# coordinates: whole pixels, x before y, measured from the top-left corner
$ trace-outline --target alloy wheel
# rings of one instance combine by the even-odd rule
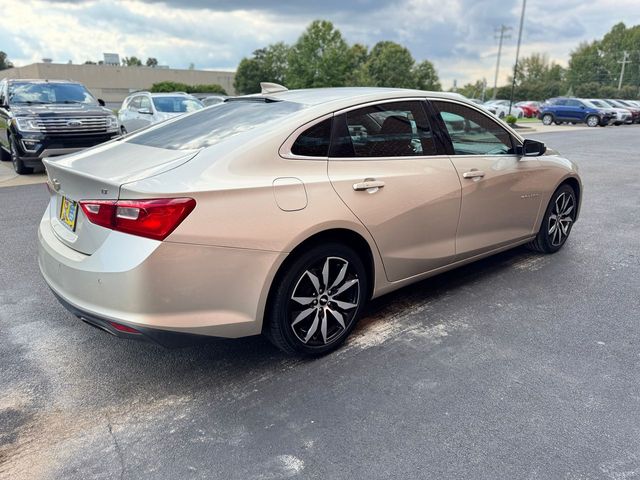
[[[548,220],[548,233],[551,244],[555,247],[562,245],[566,240],[569,234],[574,219],[575,211],[575,201],[573,196],[567,192],[563,192],[556,198]]]
[[[594,116],[590,116],[587,120],[587,125],[590,127],[594,127],[598,125],[599,121],[598,117]]]
[[[337,341],[348,328],[353,320],[358,309],[360,294],[360,281],[354,267],[346,259],[335,256],[328,256],[318,261],[305,270],[296,283],[289,301],[289,324],[292,331],[298,340],[307,346],[318,347],[330,344]]]

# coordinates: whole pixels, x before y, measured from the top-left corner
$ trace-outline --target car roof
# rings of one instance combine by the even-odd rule
[[[438,92],[396,88],[372,87],[334,87],[330,88],[324,88],[288,90],[263,95],[267,97],[299,103],[310,106],[347,101],[350,102],[360,99],[364,101],[388,98],[414,96],[422,97],[427,96],[434,98],[462,99],[467,100],[466,97],[456,93]],[[252,96],[263,96],[260,94]]]

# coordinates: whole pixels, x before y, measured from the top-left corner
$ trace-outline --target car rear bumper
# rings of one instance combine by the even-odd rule
[[[167,340],[168,334],[198,335],[234,338],[258,334],[262,331],[262,318],[269,285],[286,254],[274,252],[156,241],[117,232],[111,233],[105,242],[91,255],[82,254],[63,244],[54,234],[48,212],[43,218],[39,227],[38,263],[45,281],[65,306],[80,318],[113,334],[130,338],[136,334],[126,334],[116,329],[111,322],[133,328],[144,336],[162,344],[175,344],[175,339]],[[187,338],[179,335],[179,343]]]

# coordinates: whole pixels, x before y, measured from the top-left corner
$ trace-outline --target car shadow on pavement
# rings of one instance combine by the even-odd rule
[[[520,247],[428,279],[373,300],[351,336],[355,338],[353,342],[349,340],[333,355],[314,360],[291,357],[280,352],[261,336],[233,339],[212,338],[208,343],[177,349],[170,349],[133,340],[117,339],[81,324],[69,327],[83,330],[76,335],[81,344],[76,346],[75,355],[86,358],[97,357],[100,361],[79,362],[77,369],[86,364],[87,371],[83,375],[100,378],[101,383],[107,382],[121,394],[130,389],[150,393],[157,390],[158,395],[175,394],[216,386],[226,391],[246,391],[281,371],[295,369],[314,362],[341,362],[348,355],[358,354],[358,339],[365,338],[372,330],[377,331],[392,318],[395,325],[404,328],[403,322],[409,318],[415,324],[416,318],[421,327],[429,328],[439,320],[430,318],[429,312],[416,316],[412,314],[421,311],[419,306],[429,304],[436,310],[461,294],[459,290],[478,281],[484,281],[510,268],[516,263],[535,257]],[[131,382],[122,382],[122,377],[131,378]],[[381,339],[385,342],[393,337],[388,335]]]

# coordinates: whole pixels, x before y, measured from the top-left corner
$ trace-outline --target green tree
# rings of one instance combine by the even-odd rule
[[[458,88],[457,93],[459,93],[470,99],[473,98],[480,99],[482,95],[483,88],[485,88],[484,82],[481,79],[473,83],[468,83],[463,86]],[[485,93],[485,99],[490,98],[490,91],[488,88]]]
[[[394,42],[388,41],[381,41],[374,46],[371,51],[366,65],[367,71],[375,86],[384,87],[411,88],[416,87],[413,72],[415,62],[409,50],[402,46]]]
[[[261,49],[254,51],[252,58],[243,58],[240,63],[237,69],[234,82],[234,88],[240,93],[247,94],[260,92],[260,82],[273,82],[281,84],[285,83],[285,77],[288,67],[289,47],[285,44],[280,42]]]
[[[4,70],[6,69],[13,68],[13,66],[12,62],[8,59],[7,55],[4,51],[0,51],[0,70]]]
[[[430,61],[426,60],[414,66],[412,72],[415,84],[415,88],[423,90],[440,91],[442,88],[434,65]]]
[[[158,61],[157,59],[153,57],[149,57],[146,61],[146,66],[151,67],[155,67],[158,65]]]
[[[334,28],[331,22],[323,20],[316,20],[310,24],[291,49],[289,56],[288,69],[286,76],[286,83],[289,88],[304,88],[345,86],[348,77],[351,58],[349,48],[340,31]]]
[[[350,60],[349,71],[345,84],[348,86],[370,86],[374,84],[367,70],[368,48],[364,45],[356,43],[349,48],[349,54]]]
[[[129,66],[127,67],[136,66],[142,66],[142,61],[136,57],[134,56],[130,56],[132,57],[123,57],[122,62],[123,66]]]

